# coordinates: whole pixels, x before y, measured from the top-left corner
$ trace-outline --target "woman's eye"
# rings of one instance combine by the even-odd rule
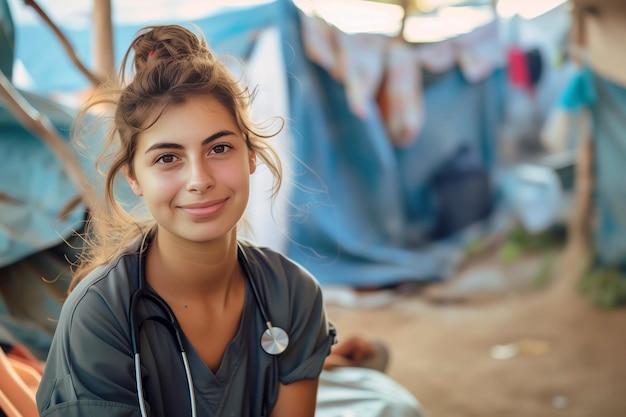
[[[158,163],[165,164],[169,164],[175,161],[176,157],[175,156],[170,154],[166,154],[159,157],[156,161]]]
[[[215,146],[211,149],[211,153],[214,153],[218,154],[227,152],[230,148],[230,146],[224,144],[220,144]]]

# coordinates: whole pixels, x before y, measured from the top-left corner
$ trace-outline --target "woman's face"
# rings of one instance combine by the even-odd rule
[[[224,106],[211,96],[197,96],[189,98],[183,103],[169,107],[151,128],[139,135],[134,161],[134,176],[127,179],[135,194],[143,197],[146,205],[158,224],[159,228],[185,240],[200,242],[215,240],[229,233],[241,218],[248,202],[250,187],[250,174],[256,170],[255,153],[248,149],[242,133],[231,115]]]

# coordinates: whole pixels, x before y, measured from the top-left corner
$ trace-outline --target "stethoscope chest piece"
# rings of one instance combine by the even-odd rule
[[[288,335],[285,330],[278,327],[274,327],[270,324],[262,335],[261,340],[261,346],[265,352],[271,355],[278,355],[284,352],[287,348],[289,343],[289,339]]]

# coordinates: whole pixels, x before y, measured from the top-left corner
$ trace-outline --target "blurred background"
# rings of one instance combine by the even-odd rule
[[[391,351],[390,375],[408,388],[431,417],[508,416],[626,416],[626,349],[626,278],[626,188],[622,170],[626,156],[626,2],[619,0],[417,0],[395,1],[335,0],[132,1],[104,0],[0,0],[0,145],[4,158],[0,168],[0,345],[23,346],[44,361],[69,281],[71,263],[81,248],[75,236],[99,194],[85,185],[100,185],[92,161],[100,147],[97,133],[88,152],[75,150],[71,143],[72,120],[82,103],[117,70],[124,52],[139,29],[152,23],[194,24],[242,82],[259,90],[251,110],[254,121],[263,122],[280,115],[287,126],[273,142],[286,170],[282,189],[274,200],[270,195],[272,176],[262,167],[253,176],[253,193],[247,212],[246,238],[281,251],[310,270],[321,283],[331,318],[343,335],[362,334],[384,341]],[[121,199],[133,204],[133,194],[120,182],[118,192]]]

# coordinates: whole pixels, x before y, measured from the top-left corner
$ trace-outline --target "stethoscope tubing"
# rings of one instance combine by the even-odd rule
[[[136,385],[141,417],[148,417],[143,387],[141,368],[140,345],[140,333],[144,322],[150,320],[160,323],[168,330],[176,341],[185,370],[189,394],[191,413],[192,417],[197,417],[197,411],[192,374],[179,327],[175,316],[171,309],[163,299],[156,294],[148,291],[145,287],[145,277],[143,273],[143,257],[146,239],[144,238],[141,244],[140,254],[138,262],[139,286],[131,296],[129,317],[131,336],[131,341],[134,357]],[[283,329],[273,326],[265,309],[256,285],[251,277],[248,260],[242,248],[238,245],[238,258],[243,268],[244,276],[247,277],[261,315],[267,327],[261,338],[261,346],[265,352],[271,355],[277,355],[285,351],[289,342],[289,336]],[[150,316],[137,323],[135,314],[140,298],[146,298],[153,302],[168,317]]]
[[[147,417],[147,413],[145,404],[145,400],[143,392],[143,385],[141,381],[142,377],[141,370],[141,359],[139,353],[135,353],[134,358],[136,384],[136,386],[141,415],[143,417]]]
[[[133,344],[135,370],[136,386],[141,415],[143,417],[148,417],[145,402],[141,369],[141,362],[139,334],[144,322],[149,320],[159,323],[167,329],[176,341],[185,370],[188,388],[191,412],[192,417],[197,417],[197,410],[195,398],[195,391],[193,385],[193,379],[188,359],[180,333],[176,321],[174,314],[164,301],[158,295],[150,293],[142,285],[133,295],[131,299],[131,312],[130,317],[132,346]],[[159,307],[168,317],[152,316],[148,317],[138,324],[136,324],[134,315],[137,304],[142,297],[149,299]]]

